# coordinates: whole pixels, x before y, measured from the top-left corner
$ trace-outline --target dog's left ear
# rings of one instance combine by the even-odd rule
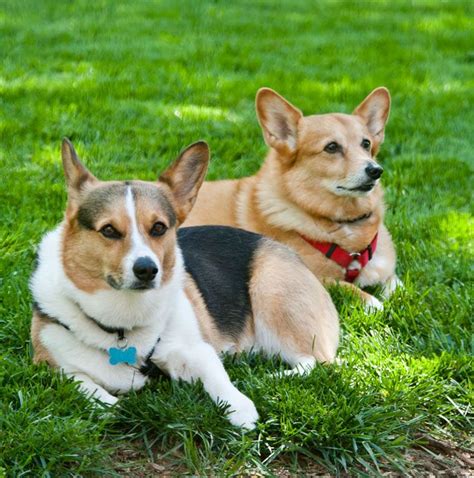
[[[384,87],[379,87],[372,91],[354,111],[353,114],[359,116],[363,119],[367,126],[376,143],[377,149],[384,139],[384,130],[390,111],[390,92]]]
[[[165,172],[160,175],[159,180],[169,186],[175,198],[177,209],[177,215],[179,223],[183,223],[185,219],[191,210],[195,202],[199,190],[205,177],[209,163],[210,155],[209,147],[207,143],[203,141],[199,141],[187,147]]]

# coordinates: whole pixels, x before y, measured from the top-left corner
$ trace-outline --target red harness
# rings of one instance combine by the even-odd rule
[[[353,283],[362,270],[372,258],[376,250],[377,244],[378,233],[377,233],[370,244],[364,250],[355,253],[351,253],[342,248],[335,243],[319,242],[313,240],[300,234],[300,236],[314,248],[325,254],[326,257],[332,260],[342,267],[345,271],[345,281]],[[354,261],[358,261],[361,267],[349,269],[349,265]]]

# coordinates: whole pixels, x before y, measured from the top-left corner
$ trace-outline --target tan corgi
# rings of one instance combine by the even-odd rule
[[[334,362],[338,345],[339,327],[337,312],[326,290],[291,249],[260,235],[229,227],[199,227],[178,229],[191,209],[207,169],[209,152],[206,142],[198,142],[187,148],[156,182],[132,181],[101,181],[95,178],[80,161],[71,143],[65,140],[62,147],[62,158],[68,189],[68,200],[64,220],[43,238],[38,251],[38,266],[32,276],[30,284],[34,302],[32,337],[36,362],[45,361],[79,382],[82,390],[93,398],[110,405],[117,403],[117,395],[143,386],[149,378],[161,373],[187,381],[200,380],[213,400],[228,403],[228,419],[237,426],[252,428],[258,418],[254,403],[232,385],[219,357],[222,352],[256,351],[279,356],[295,368],[288,373],[307,373],[317,362]]]
[[[358,288],[382,283],[384,298],[388,297],[400,283],[395,273],[396,257],[393,242],[383,222],[384,214],[383,192],[379,180],[383,170],[375,159],[384,138],[384,130],[390,111],[390,96],[388,90],[382,87],[374,90],[350,115],[338,113],[306,116],[273,90],[266,88],[259,89],[256,99],[257,114],[269,152],[264,164],[256,175],[237,180],[205,182],[185,226],[216,224],[238,227],[268,236],[292,247],[315,275],[326,283],[338,282],[350,288],[362,298],[368,308],[382,308],[382,302]]]

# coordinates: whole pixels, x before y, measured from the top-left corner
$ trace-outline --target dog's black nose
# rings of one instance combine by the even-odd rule
[[[381,176],[383,172],[383,168],[378,165],[370,163],[369,163],[367,167],[365,169],[366,174],[372,179],[376,180],[377,179]]]
[[[142,281],[152,281],[155,277],[158,272],[157,266],[151,258],[147,257],[139,257],[135,262],[133,266],[133,271],[135,276]]]

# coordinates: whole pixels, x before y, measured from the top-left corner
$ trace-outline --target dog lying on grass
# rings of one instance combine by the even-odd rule
[[[306,116],[273,90],[264,87],[258,91],[256,101],[257,114],[269,152],[264,164],[255,176],[240,179],[205,182],[199,193],[195,206],[184,226],[211,224],[228,225],[263,234],[292,247],[315,275],[326,283],[337,282],[352,289],[365,303],[368,308],[382,309],[382,302],[359,288],[378,284],[383,284],[383,295],[386,299],[400,283],[395,273],[396,255],[390,235],[383,222],[384,214],[383,192],[379,180],[384,169],[374,159],[384,139],[384,130],[390,111],[390,94],[385,88],[376,88],[350,115],[337,113]]]
[[[259,416],[253,402],[233,386],[219,358],[220,352],[261,351],[269,355],[277,354],[294,367],[293,372],[301,373],[311,369],[317,361],[329,363],[334,361],[338,344],[339,328],[337,312],[326,290],[289,248],[257,234],[227,227],[203,227],[178,229],[191,209],[207,170],[210,152],[205,142],[190,145],[156,182],[132,181],[101,181],[95,178],[80,161],[71,143],[66,139],[62,146],[62,156],[68,191],[68,200],[64,220],[40,243],[38,266],[31,279],[34,308],[31,332],[36,362],[45,361],[79,382],[81,390],[110,406],[117,402],[117,395],[143,386],[151,376],[164,372],[174,379],[189,381],[201,380],[206,391],[214,400],[228,403],[228,417],[232,424],[247,428],[253,428]]]

